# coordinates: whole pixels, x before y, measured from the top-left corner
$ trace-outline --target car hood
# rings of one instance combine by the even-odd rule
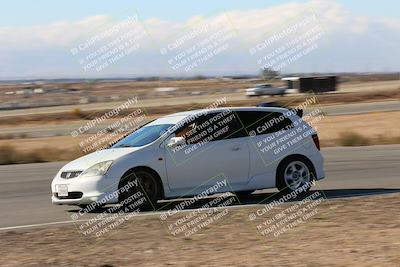
[[[106,149],[94,152],[81,157],[70,162],[63,166],[61,170],[85,170],[90,167],[100,162],[112,160],[115,160],[123,156],[139,150],[143,147],[128,147],[126,148],[122,148]]]

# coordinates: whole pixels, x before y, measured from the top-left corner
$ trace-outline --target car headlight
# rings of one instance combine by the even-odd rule
[[[110,161],[106,161],[98,163],[85,170],[81,175],[81,177],[98,176],[100,176],[105,175],[113,162],[111,159]]]

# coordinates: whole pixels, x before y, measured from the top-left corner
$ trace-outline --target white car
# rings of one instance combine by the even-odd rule
[[[51,187],[53,204],[86,205],[97,201],[100,205],[119,203],[141,190],[149,201],[154,203],[160,200],[200,194],[212,186],[215,190],[211,193],[234,192],[239,196],[251,194],[254,190],[277,187],[281,191],[290,193],[302,188],[306,191],[311,187],[312,181],[324,178],[323,159],[319,149],[319,141],[315,130],[293,112],[285,108],[271,107],[237,107],[199,110],[177,113],[154,120],[119,141],[109,148],[86,155],[68,163],[54,177]],[[220,183],[222,176],[226,183]],[[129,188],[126,185],[134,185],[136,180],[136,185]]]
[[[269,84],[259,84],[255,86],[257,87],[246,89],[246,96],[250,97],[255,96],[259,96],[268,95],[272,96],[277,95],[283,96],[285,93],[287,88],[281,87],[273,87]]]

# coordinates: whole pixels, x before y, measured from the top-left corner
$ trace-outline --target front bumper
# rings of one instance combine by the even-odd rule
[[[319,153],[315,158],[314,156],[313,161],[316,174],[316,177],[313,177],[317,180],[320,180],[325,178],[324,163],[324,159],[321,153]]]
[[[70,179],[66,179],[56,176],[53,180],[51,185],[52,195],[51,199],[53,204],[60,205],[74,205],[89,204],[95,202],[101,203],[102,205],[107,204],[113,204],[118,202],[118,196],[117,192],[118,188],[118,183],[109,178],[105,176],[87,177],[78,177]],[[66,185],[68,189],[68,196],[58,196],[58,185]]]

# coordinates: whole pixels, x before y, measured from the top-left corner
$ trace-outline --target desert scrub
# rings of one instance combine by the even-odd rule
[[[85,116],[83,112],[82,113],[81,109],[77,108],[74,108],[71,112],[71,113],[74,117],[81,118],[85,118]]]
[[[13,147],[9,145],[0,146],[0,165],[10,164],[33,163],[45,162],[60,161],[65,161],[74,159],[83,155],[81,151],[77,149],[64,150],[53,148],[38,148],[28,152],[21,152],[17,150]]]
[[[0,164],[10,164],[15,163],[18,157],[18,154],[14,147],[13,147],[9,145],[4,145],[0,146]]]
[[[364,136],[354,132],[342,132],[339,136],[338,140],[338,144],[342,146],[365,146],[370,144],[370,143],[369,139]]]

